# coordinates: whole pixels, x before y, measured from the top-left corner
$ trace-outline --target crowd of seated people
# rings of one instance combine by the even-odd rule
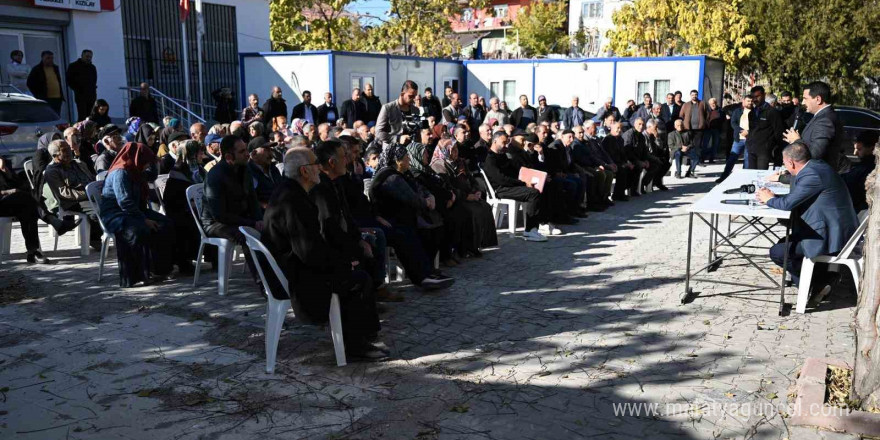
[[[411,283],[427,291],[447,288],[456,281],[441,271],[483,256],[483,249],[497,246],[496,220],[487,198],[491,189],[497,198],[519,200],[524,212],[522,239],[539,242],[586,217],[653,189],[667,190],[663,180],[674,164],[676,178],[682,178],[682,158],[690,161],[684,177],[696,177],[695,166],[712,157],[718,118],[725,118],[743,140],[749,133],[743,125],[753,116],[752,97],[720,111],[715,101],[706,106],[695,97],[683,104],[679,94],[669,94],[666,104],[654,103],[647,94],[639,107],[632,102],[623,114],[609,100],[591,120],[575,98],[560,117],[541,96],[534,108],[524,95],[513,113],[495,97],[486,109],[475,93],[464,103],[450,88],[442,105],[429,89],[420,97],[417,84],[407,80],[397,98],[382,105],[378,97],[355,90],[339,112],[330,93],[320,107],[296,106],[289,120],[279,88],[261,109],[254,94],[238,120],[209,127],[199,122],[186,128],[180,120],[167,116],[160,125],[131,117],[126,130],[100,118],[88,118],[61,132],[40,137],[34,159],[34,190],[30,195],[0,159],[0,213],[16,212],[26,243],[28,262],[50,262],[40,251],[36,220],[45,221],[63,235],[79,224],[70,214],[80,212],[92,228],[91,246],[100,250],[101,230],[84,190],[89,183],[104,179],[100,214],[108,233],[115,235],[121,287],[158,283],[175,273],[191,275],[200,244],[197,220],[209,236],[228,239],[244,249],[245,262],[255,283],[262,284],[239,226],[255,227],[290,281],[298,316],[315,321],[326,321],[331,292],[341,294],[345,345],[351,356],[377,360],[387,355],[376,343],[379,327],[376,302],[405,300],[387,284],[388,257],[392,253]],[[873,169],[876,134],[868,132],[857,139],[854,154],[861,160],[841,174],[857,210],[865,208],[865,178]],[[187,187],[204,184],[201,218],[195,220],[186,199]],[[519,179],[523,167],[547,173],[541,186]],[[168,175],[161,196],[164,215],[157,212],[158,197],[151,186],[159,174]],[[282,299],[284,290],[269,280],[271,294]],[[216,266],[217,255],[208,248],[204,259]],[[758,92],[761,111],[782,111],[768,106]],[[413,117],[422,122],[416,130],[403,124]],[[733,144],[732,155],[742,153],[743,145]],[[753,133],[761,122],[751,120]]]

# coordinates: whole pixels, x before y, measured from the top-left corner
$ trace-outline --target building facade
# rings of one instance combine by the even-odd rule
[[[574,36],[582,28],[586,35],[586,41],[582,44],[573,44],[572,52],[578,56],[591,57],[604,57],[611,56],[608,46],[607,31],[614,29],[612,15],[624,5],[632,2],[632,0],[569,0],[569,35]]]
[[[120,88],[137,85],[144,80],[172,98],[182,101],[186,100],[183,55],[184,47],[188,50],[191,100],[199,99],[199,81],[196,37],[200,28],[204,30],[202,42],[203,94],[209,102],[211,90],[225,85],[237,91],[239,80],[238,52],[269,50],[269,0],[209,0],[202,3],[203,26],[197,25],[196,0],[191,1],[191,12],[186,22],[188,44],[184,46],[178,5],[178,0],[0,0],[0,54],[5,58],[0,65],[0,82],[8,82],[7,66],[10,52],[17,49],[24,52],[23,63],[32,66],[38,64],[42,50],[52,50],[63,77],[67,65],[79,58],[82,50],[89,49],[95,54],[93,60],[98,72],[98,97],[108,101],[112,118],[123,118],[126,114],[126,96]],[[65,87],[64,94],[66,102],[61,114],[64,119],[70,119],[74,105],[72,92]]]
[[[486,9],[478,10],[467,8],[457,15],[450,19],[452,30],[458,37],[462,45],[462,58],[497,59],[503,59],[516,58],[519,54],[518,46],[514,44],[508,44],[507,37],[520,10],[529,4],[530,0],[492,0]]]

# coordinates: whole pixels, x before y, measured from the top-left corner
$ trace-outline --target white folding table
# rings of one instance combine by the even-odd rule
[[[760,289],[780,289],[780,303],[779,314],[783,314],[787,271],[783,270],[781,280],[777,282],[763,267],[754,261],[754,257],[766,257],[768,254],[747,254],[746,250],[754,240],[763,237],[774,243],[782,238],[772,230],[780,221],[789,219],[791,212],[772,209],[760,203],[756,208],[745,205],[722,203],[722,200],[747,200],[755,197],[755,194],[725,194],[724,191],[751,184],[762,175],[768,175],[769,171],[740,169],[733,172],[723,183],[719,184],[689,208],[689,218],[687,264],[685,286],[685,293],[681,299],[682,304],[689,303],[696,298],[690,282],[700,281]],[[696,276],[704,272],[711,273],[718,269],[726,256],[735,255],[741,257],[773,283],[771,286],[763,285],[752,285],[734,281]],[[709,252],[707,264],[691,274],[691,265],[694,216],[710,227]],[[746,230],[756,230],[756,234],[743,243],[735,244],[732,239]],[[779,196],[789,192],[789,186],[776,183],[767,187]],[[719,230],[719,219],[722,215],[729,217],[727,234]],[[731,221],[735,217],[745,218],[746,222],[731,231]],[[790,229],[788,222],[784,222],[786,231],[784,237],[786,245],[789,239]],[[786,253],[783,267],[787,266],[788,253]],[[719,256],[721,247],[727,252]]]

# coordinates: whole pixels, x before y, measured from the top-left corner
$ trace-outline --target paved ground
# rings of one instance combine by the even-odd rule
[[[23,265],[22,243],[17,226],[13,232],[13,261],[2,264],[0,279],[0,439],[200,438],[573,439],[691,438],[836,439],[850,436],[787,426],[788,396],[804,357],[853,357],[851,324],[855,300],[853,292],[839,292],[836,300],[805,315],[777,316],[776,292],[754,292],[696,284],[700,296],[691,304],[680,305],[685,264],[687,224],[686,206],[712,187],[711,177],[692,181],[672,181],[670,192],[650,194],[593,216],[546,243],[528,243],[502,235],[500,249],[487,251],[484,258],[447,271],[458,279],[453,289],[429,295],[404,286],[407,302],[388,305],[381,335],[396,359],[382,364],[354,364],[336,369],[327,329],[303,326],[289,315],[282,337],[276,374],[266,375],[262,330],[265,301],[236,266],[229,296],[218,297],[212,271],[196,289],[188,278],[158,286],[123,291],[117,288],[115,255],[111,254],[103,283],[96,283],[97,255],[79,258],[71,237],[62,237],[60,251],[47,253],[60,263],[51,267]],[[756,281],[760,275],[731,260],[717,275]],[[704,249],[709,238],[706,227],[696,227],[697,243]],[[42,228],[43,248],[52,249],[48,231]],[[787,303],[794,303],[794,289],[788,290]]]

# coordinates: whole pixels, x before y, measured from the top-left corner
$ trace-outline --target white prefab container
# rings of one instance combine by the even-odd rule
[[[548,104],[569,107],[573,96],[578,96],[582,108],[595,112],[610,96],[616,106],[623,109],[628,99],[641,103],[644,92],[651,93],[655,101],[664,102],[666,92],[683,91],[686,100],[690,90],[698,90],[701,99],[705,100],[714,97],[720,100],[723,93],[724,63],[720,60],[701,55],[657,58],[608,58],[586,59],[508,60],[476,60],[463,62],[466,72],[466,90],[480,94],[488,98],[495,96],[507,101],[511,108],[518,107],[519,95],[526,95],[533,104],[541,94],[547,98]]]
[[[318,105],[323,102],[323,93],[332,92],[337,105],[350,98],[351,92],[355,87],[362,89],[369,83],[373,85],[374,93],[384,103],[396,98],[404,81],[409,80],[415,81],[421,94],[427,86],[442,96],[444,86],[449,85],[458,91],[462,91],[462,62],[451,60],[333,51],[307,51],[303,52],[265,52],[240,54],[241,76],[241,88],[240,93],[241,105],[245,105],[247,94],[257,93],[262,101],[267,97],[273,86],[280,86],[289,108],[302,101],[302,91],[311,91],[313,104]]]

